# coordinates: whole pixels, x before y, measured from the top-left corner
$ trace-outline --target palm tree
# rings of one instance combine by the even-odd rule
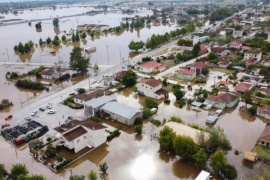
[[[11,169],[10,171],[10,175],[11,179],[16,180],[17,180],[18,176],[23,175],[21,176],[25,175],[24,176],[28,175],[29,172],[24,164],[14,164]]]
[[[95,172],[92,170],[91,170],[88,175],[88,179],[91,180],[97,180],[97,176],[96,172]]]
[[[102,162],[104,163],[100,163],[99,166],[99,170],[104,174],[106,174],[108,167],[106,162]]]

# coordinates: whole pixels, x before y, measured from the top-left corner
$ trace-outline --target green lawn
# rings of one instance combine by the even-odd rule
[[[263,146],[259,145],[258,145],[254,147],[253,151],[258,153],[259,156],[264,158],[268,160],[270,160],[270,148],[268,147]]]
[[[227,74],[231,74],[235,71],[224,68],[220,68],[216,67],[209,70],[212,71],[217,71],[222,72]]]

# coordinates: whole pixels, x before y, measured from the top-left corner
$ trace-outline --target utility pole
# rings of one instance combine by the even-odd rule
[[[9,60],[9,55],[6,47],[7,58],[8,56],[8,62]]]
[[[59,72],[59,78],[61,89],[63,89],[63,84],[60,78],[61,78],[61,64],[60,60],[61,62],[60,58],[60,54],[58,49],[58,58]]]

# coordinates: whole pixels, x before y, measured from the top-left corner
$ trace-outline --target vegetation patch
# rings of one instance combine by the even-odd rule
[[[259,156],[268,160],[270,160],[270,153],[269,148],[261,145],[256,145],[253,150],[254,152],[258,153]]]
[[[152,124],[158,127],[162,124],[161,123],[159,120],[153,119],[151,121]]]

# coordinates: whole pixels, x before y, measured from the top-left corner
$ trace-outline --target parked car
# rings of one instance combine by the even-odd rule
[[[69,96],[75,96],[77,94],[73,93],[70,93]]]
[[[59,146],[63,146],[65,143],[65,141],[61,141],[56,145]]]
[[[35,110],[31,113],[31,116],[35,116],[38,112],[39,111]]]
[[[2,129],[9,126],[11,125],[9,123],[5,123],[3,124],[2,125]]]
[[[25,116],[24,119],[28,121],[31,121],[31,118],[27,116]]]
[[[38,156],[38,160],[44,164],[46,163],[46,161],[43,157],[42,159],[42,156]]]
[[[13,118],[13,116],[11,115],[9,115],[5,117],[5,120],[9,120]]]
[[[67,119],[69,120],[73,120],[75,118],[72,116],[68,116]]]
[[[38,109],[43,112],[44,110],[45,112],[45,108],[42,107]]]
[[[46,109],[52,109],[52,106],[48,104],[46,107],[48,108]]]
[[[46,113],[50,114],[54,114],[57,113],[53,110],[50,110]]]

